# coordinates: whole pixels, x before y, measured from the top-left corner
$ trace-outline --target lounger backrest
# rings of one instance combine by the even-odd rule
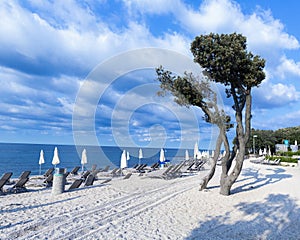
[[[29,178],[20,178],[15,184],[12,188],[23,188],[27,182],[28,182]]]
[[[127,173],[124,178],[125,179],[129,179],[131,177],[132,173]]]
[[[12,175],[12,172],[10,172],[3,174],[3,175],[0,180],[0,190],[2,190],[2,188],[9,180]]]
[[[174,167],[175,166],[171,165],[163,172],[163,175],[168,174]]]
[[[78,172],[80,168],[80,166],[78,166],[74,167],[71,171],[70,174],[74,175],[78,174]]]
[[[151,168],[153,169],[158,168],[160,164],[157,162],[154,164],[153,165]]]
[[[0,180],[7,180],[8,181],[12,175],[14,173],[10,172],[6,172],[8,173],[4,173]]]
[[[49,183],[53,182],[53,175],[52,174],[48,176],[44,181],[45,183]]]
[[[85,179],[89,176],[91,172],[89,171],[87,171],[83,173],[82,178]]]
[[[135,169],[140,165],[138,164],[136,164],[132,167]]]
[[[113,179],[110,178],[108,179],[107,179],[101,182],[100,184],[104,184],[109,182]]]
[[[97,168],[97,164],[93,164],[91,170],[92,172],[96,170]]]
[[[55,168],[49,168],[44,174],[45,177],[47,177],[53,173],[54,169]]]
[[[107,172],[109,170],[110,166],[108,164],[103,170],[103,172]]]
[[[84,179],[77,179],[70,185],[69,190],[77,188],[82,184],[83,180]]]
[[[111,174],[115,174],[119,169],[120,168],[116,168],[112,170],[111,173]]]
[[[23,171],[19,177],[19,179],[25,178],[24,179],[29,177],[29,176],[31,173],[31,171]]]
[[[93,185],[95,178],[96,177],[92,174],[89,174],[87,178],[86,179],[84,186],[89,186]]]

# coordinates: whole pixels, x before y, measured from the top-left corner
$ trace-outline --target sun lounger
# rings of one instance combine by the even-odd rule
[[[44,174],[43,176],[47,178],[47,177],[53,173],[54,169],[55,168],[49,168]]]
[[[45,179],[44,179],[43,183],[44,183],[46,187],[52,186],[53,182],[53,174],[51,174]]]
[[[257,164],[262,164],[265,160],[265,158],[263,157],[259,157],[261,158],[254,158],[250,159],[250,162]]]
[[[5,184],[9,182],[9,180],[13,173],[11,172],[6,172],[8,173],[4,173],[1,178],[0,181],[0,192],[4,192],[3,191],[2,189]]]
[[[89,176],[91,172],[90,171],[86,171],[82,174],[81,178],[84,180]]]
[[[114,177],[118,176],[120,169],[121,168],[115,168],[108,174]]]
[[[131,173],[127,173],[123,179],[129,179],[131,177],[132,173],[130,172]]]
[[[70,172],[70,175],[75,176],[73,175],[78,175],[78,172],[80,168],[80,166],[78,166],[74,167]]]
[[[19,179],[26,178],[28,178],[31,173],[31,171],[23,171],[19,177]]]
[[[182,175],[181,169],[182,169],[185,163],[183,162],[178,164],[177,164],[172,167],[174,168],[171,168],[168,172],[164,173],[163,178],[165,179],[169,179],[179,177]]]
[[[27,184],[28,186],[37,187],[51,187],[53,184],[53,174],[50,175],[44,179],[32,178],[30,180],[28,184]]]
[[[154,172],[147,173],[146,177],[155,178],[165,178],[167,175],[174,167],[173,165],[170,165],[167,169],[163,170],[165,169],[161,169],[157,171],[152,171]]]
[[[104,184],[109,182],[112,181],[112,178],[108,178],[110,179],[106,179],[99,184]]]
[[[70,185],[69,190],[75,189],[80,187],[80,186],[83,182],[84,181],[81,177],[80,179],[75,179],[75,181]]]
[[[150,166],[151,169],[153,169],[151,170],[158,169],[160,164],[157,162]]]
[[[110,167],[108,164],[103,170],[100,171],[102,172],[108,172]]]
[[[91,172],[96,171],[97,167],[97,164],[93,164],[91,168]]]
[[[136,164],[132,167],[135,169],[140,165],[138,164]]]
[[[13,192],[15,193],[27,191],[26,187],[25,186],[26,183],[28,182],[29,178],[20,178],[14,185],[5,190],[7,192]]]
[[[95,178],[95,176],[94,175],[90,173],[86,179],[84,185],[85,186],[89,186],[93,185]]]

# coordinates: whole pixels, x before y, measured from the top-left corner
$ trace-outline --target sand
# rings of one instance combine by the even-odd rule
[[[109,183],[100,185],[100,179],[91,187],[87,187],[53,196],[50,189],[41,188],[29,189],[29,192],[0,196],[0,239],[300,239],[300,169],[296,167],[284,167],[253,164],[246,160],[241,174],[232,189],[232,195],[226,197],[219,194],[219,184],[220,166],[206,191],[198,191],[198,184],[200,179],[208,170],[201,171],[194,175],[169,180],[148,178],[134,173],[130,179],[115,178]]]

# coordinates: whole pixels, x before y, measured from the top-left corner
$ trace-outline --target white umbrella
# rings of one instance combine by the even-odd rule
[[[259,149],[259,156],[262,156],[263,154],[261,149]]]
[[[264,148],[263,155],[267,155],[267,150],[268,149]]]
[[[124,149],[121,156],[120,167],[121,168],[126,168],[127,166],[127,159],[126,152]]]
[[[58,151],[57,147],[55,147],[54,152],[53,161],[52,159],[52,163],[56,168],[56,165],[60,163],[59,156],[58,155]]]
[[[159,162],[161,163],[161,167],[163,167],[163,164],[165,160],[164,150],[162,148],[160,151],[160,155]]]
[[[40,176],[41,174],[41,165],[45,163],[44,156],[44,152],[42,149],[40,152],[39,165],[40,165],[39,174]]]
[[[199,152],[199,150],[197,142],[196,142],[194,146],[194,159],[196,159]]]
[[[159,158],[160,162],[164,162],[165,160],[164,150],[162,148],[160,151],[160,160]]]
[[[268,151],[268,155],[271,156],[271,150],[269,146]]]
[[[81,160],[82,168],[82,173],[84,170],[84,165],[87,164],[87,156],[86,149],[83,149],[82,154]]]
[[[141,161],[141,160],[143,157],[143,153],[141,147],[139,150],[139,157],[138,155],[139,159],[139,166]]]
[[[185,160],[189,160],[189,154],[187,149],[185,152]]]
[[[130,160],[130,156],[129,152],[127,152],[126,159],[127,161]]]

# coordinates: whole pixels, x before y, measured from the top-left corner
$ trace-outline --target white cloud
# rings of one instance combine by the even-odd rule
[[[136,0],[123,0],[123,1],[127,8],[130,13],[133,14],[137,11],[142,12],[140,13],[160,14],[165,14],[174,11],[178,7],[182,7],[182,5],[180,1],[176,0],[142,0],[144,1]]]
[[[275,84],[270,83],[266,83],[259,88],[255,90],[254,95],[253,101],[255,101],[256,106],[262,108],[270,108],[284,106],[290,103],[298,101],[300,98],[300,92],[296,89],[294,85],[286,85],[281,83]]]
[[[281,78],[285,78],[285,76],[290,74],[292,75],[299,76],[300,78],[300,62],[295,62],[295,60],[291,59],[289,59],[285,56],[284,56],[280,58],[280,64],[277,68],[277,72],[278,74]]]
[[[200,6],[199,10],[194,10],[185,6],[181,8],[176,9],[175,15],[180,21],[182,25],[192,33],[198,35],[202,33],[215,32],[226,32],[230,31],[239,25],[240,21],[243,17],[238,5],[231,1],[225,0],[212,0],[210,1],[203,1]]]

